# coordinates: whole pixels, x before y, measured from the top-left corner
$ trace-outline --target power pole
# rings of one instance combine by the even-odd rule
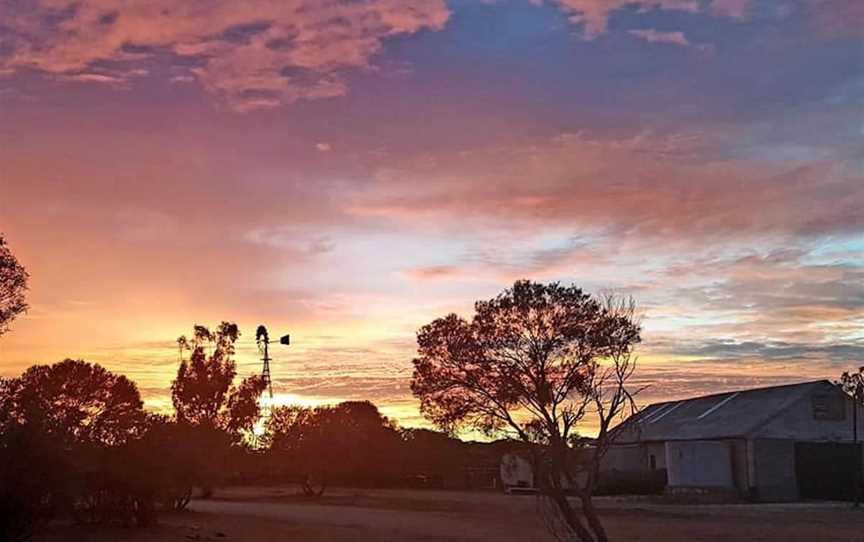
[[[853,508],[860,508],[862,478],[861,474],[862,458],[862,451],[858,439],[858,409],[859,403],[864,402],[864,387],[859,383],[853,395],[852,422],[853,424],[853,447],[855,455],[854,483]]]

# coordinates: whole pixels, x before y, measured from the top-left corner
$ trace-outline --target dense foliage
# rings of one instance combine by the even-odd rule
[[[28,276],[26,271],[10,250],[2,234],[0,234],[0,336],[7,331],[12,320],[28,308],[25,298]]]
[[[236,366],[233,356],[235,352],[235,344],[240,334],[237,324],[223,321],[213,333],[205,326],[196,325],[191,339],[181,335],[177,342],[182,352],[190,352],[189,360],[183,359],[178,369],[177,376],[172,385],[172,399],[178,422],[197,427],[219,429],[239,439],[242,432],[251,430],[260,415],[257,399],[266,387],[263,379],[258,376],[250,376],[235,386]]]
[[[392,483],[400,475],[399,462],[401,436],[392,422],[382,415],[374,405],[368,402],[350,401],[336,405],[313,408],[287,406],[275,408],[267,421],[263,442],[266,448],[287,473],[304,480],[315,480],[322,485],[330,481],[368,485]],[[316,493],[310,482],[307,492]]]
[[[50,517],[60,511],[69,513],[81,521],[99,521],[109,516],[118,517],[129,523],[147,524],[151,521],[152,491],[144,472],[129,468],[129,454],[146,430],[147,420],[136,385],[123,376],[112,374],[100,366],[77,360],[66,360],[50,366],[40,365],[31,367],[20,377],[1,381],[0,389],[0,507],[5,511],[0,522],[0,533],[7,539],[24,538],[37,520]]]

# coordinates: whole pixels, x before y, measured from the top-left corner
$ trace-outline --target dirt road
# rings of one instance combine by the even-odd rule
[[[536,498],[528,496],[518,497],[494,493],[395,490],[332,490],[320,501],[310,501],[298,496],[294,488],[237,488],[219,492],[215,499],[194,501],[186,513],[162,516],[160,527],[144,531],[116,528],[57,528],[37,538],[39,542],[79,541],[86,542],[163,542],[216,541],[281,542],[295,540],[307,542],[387,542],[406,541],[451,542],[459,541],[546,542],[552,540],[545,529]],[[613,542],[729,542],[864,542],[864,511],[854,511],[844,504],[747,505],[701,506],[667,505],[632,499],[599,499],[603,520]]]

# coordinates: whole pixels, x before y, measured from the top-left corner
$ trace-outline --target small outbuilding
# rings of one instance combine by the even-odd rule
[[[828,380],[729,392],[682,400],[652,404],[616,428],[614,442],[604,457],[601,468],[602,478],[656,478],[657,472],[665,472],[667,493],[712,493],[759,501],[789,501],[803,499],[849,499],[854,495],[854,479],[860,479],[864,464],[861,445],[853,442],[853,403],[850,397]],[[858,437],[864,437],[864,421],[858,416]]]
[[[528,489],[534,489],[534,484],[533,467],[529,461],[520,455],[515,453],[507,453],[501,457],[500,466],[500,479],[505,490],[510,490],[511,488]]]

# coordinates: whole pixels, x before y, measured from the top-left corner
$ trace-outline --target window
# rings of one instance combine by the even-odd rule
[[[652,453],[649,457],[650,469],[652,470],[656,470],[656,456]]]

